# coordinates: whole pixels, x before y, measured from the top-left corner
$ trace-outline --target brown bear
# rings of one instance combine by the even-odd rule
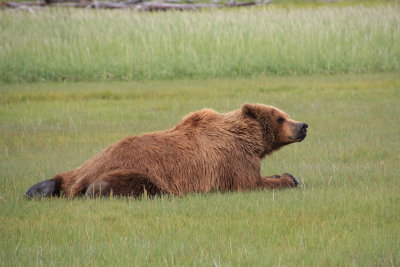
[[[33,198],[64,195],[68,197],[87,196],[106,196],[110,195],[131,196],[168,194],[179,195],[195,192],[199,193],[272,189],[277,189],[297,186],[298,182],[292,175],[288,174],[261,177],[260,171],[260,159],[288,144],[302,141],[306,137],[308,125],[291,119],[282,111],[274,107],[260,104],[244,104],[240,109],[223,114],[207,109],[190,114],[170,130],[149,133],[138,136],[126,138],[108,147],[74,170],[56,175],[52,179],[43,181],[33,186],[26,192],[26,196]]]

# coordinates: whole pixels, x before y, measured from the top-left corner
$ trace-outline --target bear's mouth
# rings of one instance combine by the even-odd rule
[[[296,137],[290,137],[288,138],[292,140],[292,142],[299,142],[303,141],[306,137],[307,136],[307,132],[303,132],[299,133]]]
[[[301,142],[302,141],[306,138],[307,134],[308,133],[303,133],[299,135],[296,139],[297,142]]]

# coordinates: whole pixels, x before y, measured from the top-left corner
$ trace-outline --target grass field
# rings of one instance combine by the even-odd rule
[[[398,0],[384,1],[341,1],[330,6],[319,1],[281,0],[279,4],[264,7],[193,12],[147,13],[66,9],[47,9],[31,13],[13,10],[0,10],[0,266],[6,266],[283,266],[400,266],[400,163],[400,7]],[[34,183],[78,166],[105,147],[126,136],[171,128],[187,113],[207,107],[223,112],[239,108],[245,101],[274,105],[286,111],[295,119],[309,123],[309,135],[304,142],[286,147],[263,161],[262,176],[290,172],[303,181],[301,187],[291,190],[199,195],[145,199],[57,199],[30,201],[23,198],[24,191]]]
[[[400,8],[398,4],[366,6],[324,6],[316,8],[277,8],[273,6],[265,8],[239,9],[198,12],[173,12],[144,14],[130,11],[102,11],[67,9],[52,9],[32,13],[9,11],[2,11],[0,18],[0,81],[8,82],[56,81],[73,80],[145,80],[230,77],[254,77],[261,75],[316,74],[390,72],[400,72]]]
[[[399,154],[400,150],[400,77],[397,73],[355,75],[260,77],[250,78],[138,82],[76,83],[56,83],[0,84],[0,162],[1,166],[0,187],[0,261],[2,266],[105,266],[109,265],[132,266],[148,265],[167,266],[400,266]],[[170,128],[188,112],[207,107],[223,112],[238,108],[244,102],[259,102],[275,105],[285,110],[295,119],[308,122],[310,126],[309,135],[303,143],[291,145],[263,161],[262,170],[263,175],[289,172],[302,179],[302,187],[293,190],[166,197],[152,200],[110,199],[93,199],[29,201],[22,198],[27,187],[38,181],[75,167],[106,146],[128,135]]]

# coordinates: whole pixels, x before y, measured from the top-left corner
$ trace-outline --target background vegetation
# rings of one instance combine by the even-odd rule
[[[6,82],[17,82],[77,80],[150,80],[184,78],[245,77],[261,75],[357,73],[399,71],[400,53],[400,9],[398,5],[381,5],[368,7],[356,6],[290,9],[274,8],[263,8],[200,12],[168,12],[161,14],[145,14],[129,11],[106,11],[53,9],[32,13],[4,11],[0,17],[0,80]]]
[[[334,4],[324,4],[320,1],[281,0],[266,8],[169,13],[140,13],[129,11],[104,11],[51,8],[31,13],[15,10],[0,11],[0,259],[1,266],[108,266],[112,265],[133,266],[400,266],[400,199],[399,195],[400,113],[400,8],[397,1],[339,1]],[[208,107],[224,112],[239,108],[245,101],[275,105],[288,112],[293,118],[310,124],[309,135],[304,142],[287,147],[262,162],[262,175],[290,172],[302,180],[302,186],[293,190],[197,195],[149,199],[55,199],[30,202],[23,198],[24,191],[34,183],[78,166],[105,147],[126,136],[170,128],[189,112]]]

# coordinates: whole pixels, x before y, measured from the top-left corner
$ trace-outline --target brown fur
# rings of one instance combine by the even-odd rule
[[[225,114],[221,114],[209,109],[205,109],[188,115],[177,125],[169,130],[144,134],[139,136],[126,138],[108,147],[90,159],[80,167],[71,171],[57,175],[52,180],[61,185],[61,190],[67,197],[74,197],[84,194],[89,196],[113,194],[138,196],[144,192],[152,195],[164,193],[178,195],[192,192],[233,191],[240,191],[273,188],[295,187],[298,183],[289,173],[281,176],[261,177],[260,172],[260,159],[287,144],[300,141],[306,136],[300,138],[300,123],[289,119],[284,112],[274,107],[258,104],[244,104],[242,108]],[[284,119],[284,123],[278,123],[279,119]]]

